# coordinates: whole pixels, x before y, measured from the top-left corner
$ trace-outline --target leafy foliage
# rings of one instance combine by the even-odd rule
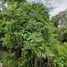
[[[42,5],[44,4],[36,3],[29,3],[24,0],[25,1],[20,0],[18,3],[18,0],[11,0],[9,3],[10,7],[4,7],[2,11],[0,13],[1,17],[0,15],[0,38],[1,42],[0,42],[2,49],[1,51],[0,49],[0,56],[1,56],[0,58],[3,63],[4,66],[7,67],[47,67],[45,66],[49,67],[53,66],[54,67],[66,67],[67,65],[66,60],[67,62],[67,54],[66,52],[67,44],[66,42],[62,43],[60,39],[64,40],[63,39],[64,36],[64,38],[65,40],[66,34],[65,32],[63,35],[62,35],[63,34],[61,33],[66,31],[66,27],[65,26],[63,30],[59,30],[62,29],[62,28],[59,29],[58,27],[58,31],[55,33],[55,29],[56,30],[54,26],[53,25],[53,24],[49,18],[48,10],[47,8]],[[62,36],[62,38],[58,37],[56,40],[55,36],[56,38],[55,34],[59,35],[57,36],[61,35]],[[58,40],[59,38],[59,42]]]

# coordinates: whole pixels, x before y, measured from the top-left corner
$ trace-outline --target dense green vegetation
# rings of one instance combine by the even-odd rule
[[[55,26],[58,27],[58,25],[62,26],[66,26],[67,24],[67,8],[66,10],[61,12],[55,16],[53,18],[52,16],[52,21],[53,21]]]
[[[52,18],[52,21],[57,29],[58,39],[63,42],[67,42],[67,8],[65,11],[61,12],[57,15]]]
[[[24,1],[20,0],[9,0],[9,6],[7,7],[3,6],[3,10],[1,11],[0,12],[0,59],[3,64],[3,67],[67,67],[67,37],[66,39],[67,35],[67,30],[65,29],[67,29],[66,25],[62,26],[59,29],[56,25],[55,27],[55,23],[59,21],[56,21],[58,16],[55,19],[54,16],[52,20],[50,20],[48,10],[45,5],[45,7],[44,8],[43,4],[39,3],[28,3],[27,1],[23,0]]]

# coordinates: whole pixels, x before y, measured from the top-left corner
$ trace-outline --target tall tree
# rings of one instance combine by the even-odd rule
[[[54,39],[53,32],[54,32],[52,24],[50,23],[49,16],[47,8],[42,5],[44,4],[32,3],[33,4],[26,2],[20,2],[20,4],[18,2],[14,2],[11,6],[12,7],[3,9],[3,17],[6,23],[5,30],[6,31],[5,36],[3,39],[3,47],[4,45],[7,49],[7,53],[5,53],[6,56],[4,57],[5,61],[3,59],[3,63],[6,65],[4,66],[11,67],[11,63],[13,66],[13,67],[17,67],[15,65],[19,66],[19,67],[23,66],[21,67],[30,67],[41,66],[38,63],[38,59],[39,61],[39,62],[42,66],[43,57],[45,59],[46,57],[45,56],[47,52],[48,54],[49,50],[51,51],[49,48],[51,44],[52,44]],[[6,60],[11,60],[7,62],[6,61]],[[18,5],[18,3],[19,4],[19,8]],[[39,60],[41,59],[42,61]],[[14,64],[13,62],[14,60]],[[19,62],[16,62],[17,61]]]

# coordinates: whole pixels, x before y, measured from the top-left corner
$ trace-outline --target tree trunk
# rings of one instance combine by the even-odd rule
[[[37,58],[35,57],[34,63],[34,67],[38,67],[37,62]]]

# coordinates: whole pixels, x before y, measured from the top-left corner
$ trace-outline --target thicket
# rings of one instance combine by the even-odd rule
[[[50,20],[48,10],[45,5],[45,8],[44,5],[40,3],[30,3],[24,0],[25,1],[19,0],[10,0],[9,2],[9,6],[7,7],[4,6],[2,11],[0,11],[0,59],[3,64],[3,67],[67,67],[67,42],[65,41],[59,40],[58,37],[60,37],[59,34],[59,29],[55,27],[53,21]],[[60,34],[61,36],[63,31],[63,29]],[[63,35],[62,39],[64,37]]]

